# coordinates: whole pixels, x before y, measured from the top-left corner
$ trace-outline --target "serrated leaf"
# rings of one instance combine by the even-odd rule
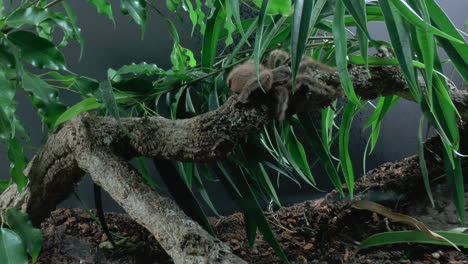
[[[10,228],[20,236],[23,242],[28,253],[32,258],[33,263],[36,262],[42,247],[42,243],[43,239],[40,229],[34,228],[26,213],[24,213],[14,208],[10,208],[6,210],[5,217],[6,222]]]
[[[48,85],[47,83],[35,75],[31,73],[25,71],[23,75],[22,83],[23,89],[31,93],[32,97],[32,102],[34,106],[38,109],[38,113],[42,120],[50,127],[54,124],[57,118],[66,110],[66,106],[60,102],[58,98],[58,94],[57,90]]]
[[[131,74],[135,76],[145,75],[150,76],[158,74],[163,74],[164,70],[160,68],[155,64],[149,64],[145,62],[144,62],[137,64],[133,63],[129,65],[125,65],[120,68],[116,71],[110,76],[108,76],[110,80],[114,80],[118,81],[121,77],[121,75],[127,74]]]
[[[21,8],[16,10],[10,15],[8,17],[5,22],[8,25],[15,28],[19,28],[23,25],[31,25],[38,26],[42,23],[46,21],[52,22],[52,21],[57,19],[67,23],[65,16],[60,13],[51,11],[51,10],[33,6],[28,8]]]
[[[121,11],[123,14],[130,15],[137,24],[141,26],[142,32],[142,37],[144,36],[146,25],[147,12],[146,5],[146,1],[144,0],[121,0]]]
[[[15,31],[7,35],[7,39],[16,46],[19,50],[21,57],[21,59],[31,64],[36,67],[41,68],[47,68],[57,70],[63,70],[66,68],[65,63],[65,59],[63,55],[52,42],[40,37],[33,33],[25,31]]]
[[[84,47],[84,40],[82,36],[81,35],[81,29],[77,26],[76,21],[77,21],[77,17],[74,12],[70,5],[67,2],[63,1],[62,4],[70,20],[70,23],[72,27],[74,33],[74,37],[76,41],[80,44],[80,59],[82,58]]]
[[[14,11],[7,19],[6,23],[13,28],[18,28],[24,25],[31,25],[35,26],[39,33],[39,36],[50,41],[52,41],[53,26],[58,25],[63,31],[64,35],[62,41],[58,46],[61,47],[66,46],[68,38],[72,37],[79,42],[81,37],[79,31],[76,26],[71,24],[69,20],[73,18],[73,13],[70,19],[60,13],[51,11],[51,10],[33,6],[34,7],[21,8]],[[74,17],[75,21],[76,17]]]
[[[3,264],[27,264],[28,262],[27,254],[26,253],[23,242],[19,236],[14,232],[8,229],[4,228],[0,228],[0,258]]]
[[[96,6],[98,13],[106,15],[115,25],[115,22],[112,11],[111,4],[106,0],[86,0],[90,3]]]

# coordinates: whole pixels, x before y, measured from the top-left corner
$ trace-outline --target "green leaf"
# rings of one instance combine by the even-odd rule
[[[196,111],[191,98],[190,91],[190,87],[189,87],[186,92],[185,103],[185,111],[189,113],[196,114]]]
[[[27,254],[26,253],[23,242],[19,236],[14,232],[8,229],[4,228],[0,228],[0,258],[4,264],[27,264],[28,262]]]
[[[0,193],[4,191],[12,184],[12,180],[10,179],[9,181],[3,180],[0,179]]]
[[[422,232],[418,231],[395,231],[393,232],[386,232],[377,234],[370,237],[364,241],[359,244],[359,249],[369,248],[370,247],[377,246],[400,243],[419,243],[441,245],[451,246],[450,244],[444,241],[433,238]],[[468,248],[468,234],[452,232],[442,231],[434,232],[444,237],[455,244],[463,247]]]
[[[139,171],[141,175],[146,181],[149,185],[155,188],[159,191],[161,191],[161,187],[157,184],[151,176],[149,171],[145,157],[137,157],[135,158],[138,164]]]
[[[427,28],[421,29],[416,29],[416,36],[420,52],[421,52],[422,56],[421,56],[425,66],[426,84],[427,96],[430,103],[432,101],[433,91],[432,83],[434,70],[434,62],[435,50],[436,46],[435,43],[434,36]],[[427,7],[424,1],[420,1],[420,5],[423,12],[424,18],[427,23],[430,23],[430,16],[428,12]]]
[[[66,110],[66,106],[59,101],[58,95],[58,91],[50,86],[44,81],[35,75],[31,73],[25,71],[23,75],[22,84],[24,90],[30,92],[32,96],[32,102],[34,106],[38,109],[38,113],[42,120],[50,127],[54,124],[57,118]]]
[[[246,225],[248,237],[251,239],[255,237],[253,234],[255,231],[254,225],[259,229],[265,239],[276,252],[278,255],[284,262],[289,263],[289,262],[274,234],[259,204],[254,191],[249,183],[248,179],[241,173],[239,169],[234,170],[229,164],[225,163],[228,170],[224,169],[225,171],[222,175],[221,179],[224,185],[228,190],[230,194],[235,200],[241,208],[247,218],[244,220],[248,221]],[[243,195],[235,195],[238,187]],[[235,175],[231,175],[233,171],[236,171]],[[218,162],[218,166],[222,164]]]
[[[452,198],[452,200],[454,203],[462,226],[465,225],[465,200],[464,193],[465,195],[464,186],[464,181],[460,156],[454,154],[450,147],[445,147],[446,151],[444,151],[444,164],[445,170],[447,177],[448,184]]]
[[[303,126],[306,131],[306,136],[314,151],[318,156],[322,163],[329,178],[335,187],[340,193],[344,197],[344,194],[341,181],[336,170],[335,166],[334,166],[329,154],[328,149],[322,142],[318,133],[309,116],[304,113],[298,114],[301,126]]]
[[[11,162],[10,167],[10,173],[13,180],[17,185],[18,192],[22,192],[28,181],[28,178],[24,175],[23,170],[26,168],[27,164],[26,158],[24,154],[22,146],[15,136],[8,141],[8,158]]]
[[[42,243],[43,239],[40,229],[34,228],[26,213],[20,211],[14,208],[10,208],[6,210],[5,217],[6,222],[9,227],[20,236],[22,240],[25,245],[26,250],[32,258],[33,263],[36,262],[42,247]]]
[[[354,90],[349,74],[347,66],[347,40],[345,27],[344,22],[344,17],[345,11],[343,3],[344,0],[337,0],[336,2],[334,18],[333,19],[333,35],[336,49],[335,53],[336,57],[336,62],[342,87],[348,99],[356,105],[361,105],[360,100],[357,96]]]
[[[367,28],[367,20],[366,7],[365,0],[350,0],[346,1],[342,1],[348,11],[356,21],[357,29],[357,35],[361,54],[366,61],[364,63],[367,70],[368,70],[367,53],[368,55],[368,40],[370,39],[370,35]]]
[[[62,4],[70,20],[71,25],[74,33],[75,38],[78,42],[80,45],[80,59],[82,58],[84,47],[84,40],[80,33],[81,29],[77,26],[76,21],[77,21],[77,17],[74,12],[70,5],[65,1],[63,1]]]
[[[7,140],[15,136],[14,122],[15,122],[16,103],[14,99],[16,92],[15,83],[7,76],[8,74],[7,69],[3,69],[0,65],[0,85],[1,89],[0,98],[0,140]]]
[[[41,68],[48,68],[56,70],[65,70],[65,59],[62,53],[57,49],[53,43],[45,39],[40,37],[33,33],[25,31],[15,31],[7,35],[7,39],[17,47],[19,48],[20,52],[21,59],[31,64],[36,67]]]
[[[244,223],[248,241],[249,243],[249,247],[252,248],[255,242],[256,235],[257,231],[257,225],[255,219],[255,217],[251,215],[248,211],[244,211],[243,213],[244,219]]]
[[[104,104],[109,114],[116,119],[119,125],[122,126],[121,124],[119,110],[114,96],[113,89],[113,88],[109,80],[107,80],[99,83],[99,90],[101,91]]]
[[[291,0],[271,0],[271,2],[266,10],[266,13],[270,15],[275,14],[289,15],[292,11],[292,7]],[[253,0],[253,2],[259,7],[263,6],[262,5],[262,0]]]
[[[126,15],[130,15],[137,24],[141,26],[142,32],[142,39],[143,37],[145,32],[147,15],[146,2],[145,0],[121,0],[121,12]]]
[[[389,95],[380,98],[377,104],[375,111],[363,127],[366,128],[372,125],[371,142],[371,148],[370,152],[373,151],[377,142],[380,132],[381,123],[386,113],[399,101],[400,97],[393,95]]]
[[[203,71],[208,72],[213,68],[215,58],[216,54],[219,37],[225,21],[225,14],[222,8],[219,0],[215,0],[215,7],[214,12],[208,20],[206,24],[206,28],[205,33],[203,40],[202,47],[202,57],[201,62]]]
[[[229,0],[229,4],[230,4],[233,16],[234,16],[235,22],[237,29],[240,33],[243,41],[247,43],[250,47],[249,41],[248,43],[248,38],[245,33],[241,22],[242,22],[239,10],[239,0]]]
[[[49,40],[53,39],[52,33],[53,31],[53,26],[57,25],[62,28],[64,35],[62,41],[58,46],[64,46],[67,44],[67,40],[71,37],[81,43],[82,41],[79,30],[74,23],[74,21],[70,23],[71,20],[76,20],[76,15],[68,13],[71,9],[67,9],[67,13],[71,16],[68,18],[61,13],[51,11],[51,10],[33,6],[34,7],[21,8],[14,11],[6,20],[6,24],[14,28],[18,28],[24,25],[34,25],[39,33],[39,36]]]
[[[451,41],[463,45],[467,45],[463,40],[459,34],[455,34],[459,36],[453,36],[442,31],[425,22],[409,5],[409,4],[404,1],[400,0],[390,0],[393,5],[398,12],[413,25],[423,30],[427,30],[433,34],[438,36],[443,37]]]
[[[290,137],[287,141],[289,143],[288,145],[288,149],[291,155],[291,157],[295,162],[300,169],[310,180],[313,185],[316,185],[316,182],[314,178],[310,169],[311,166],[309,165],[305,151],[305,150],[302,144],[297,138],[295,134],[292,126],[289,126],[290,130],[291,130]]]
[[[86,0],[90,3],[96,6],[98,13],[106,15],[114,24],[115,26],[115,21],[113,15],[111,5],[107,0]]]
[[[135,76],[145,75],[150,76],[164,73],[164,70],[160,68],[155,64],[149,64],[145,62],[144,62],[137,64],[133,63],[129,65],[125,65],[118,69],[112,76],[107,76],[113,81],[118,81],[121,77],[121,75],[130,74],[134,75]]]
[[[292,153],[287,149],[285,144],[281,137],[280,136],[275,126],[273,124],[272,128],[274,135],[279,151],[281,155],[279,158],[282,160],[287,160],[297,174],[307,183],[312,186],[315,186],[313,176],[312,179],[308,178],[301,169],[296,160],[292,155]],[[299,157],[299,153],[297,158],[302,162],[301,158]]]
[[[313,11],[313,1],[307,0],[297,0],[295,3],[293,19],[291,34],[291,60],[292,80],[292,84],[294,88],[295,86],[296,76],[298,71],[301,60],[304,53],[306,44],[308,39],[312,13]]]
[[[196,221],[206,230],[213,236],[214,232],[198,202],[194,195],[192,191],[187,184],[185,177],[180,173],[184,170],[177,170],[173,162],[165,160],[159,160],[153,159],[154,164],[160,174],[160,175],[174,199],[184,212],[190,217]]]
[[[353,119],[355,115],[358,111],[356,106],[353,102],[348,102],[344,110],[339,130],[339,155],[342,169],[345,180],[347,184],[350,196],[350,199],[353,199],[354,189],[354,172],[352,163],[351,158],[349,152],[349,135]]]
[[[253,55],[252,54],[254,65],[255,71],[258,81],[259,85],[262,89],[263,91],[263,88],[261,84],[259,76],[260,74],[260,69],[259,67],[261,58],[263,54],[262,53],[262,45],[264,29],[265,19],[266,15],[266,11],[268,7],[271,0],[263,0],[258,16],[257,27],[255,39]]]
[[[219,108],[220,103],[219,105],[218,92],[218,85],[215,85],[213,89],[210,91],[209,95],[208,106],[208,110],[211,111],[216,109]],[[216,82],[217,84],[217,81]]]
[[[54,124],[51,128],[52,130],[54,129],[61,124],[65,122],[82,113],[90,110],[95,109],[102,105],[102,104],[96,101],[95,97],[91,97],[84,100],[83,100],[69,108],[59,116],[56,120]]]
[[[408,25],[405,24],[400,15],[396,12],[394,7],[388,2],[390,0],[379,0],[382,11],[384,15],[385,21],[397,60],[408,83],[411,92],[416,102],[421,102],[422,96],[417,79],[417,75],[412,63],[413,57],[413,53],[410,36],[408,28]]]
[[[51,11],[51,10],[33,6],[28,8],[21,8],[16,10],[10,15],[8,17],[5,22],[8,25],[15,28],[18,28],[24,25],[28,25],[39,26],[41,23],[46,22],[52,23],[55,22],[59,25],[63,25],[63,23],[67,24],[68,22],[63,14],[56,12]]]
[[[424,116],[422,116],[420,120],[418,132],[418,157],[421,171],[426,192],[433,207],[435,206],[433,197],[431,189],[429,175],[426,162],[425,160],[424,149],[423,127],[424,123]]]
[[[279,39],[277,38],[283,38],[283,40],[287,38],[289,34],[290,30],[289,26],[282,27],[288,19],[290,17],[277,15],[273,18],[274,21],[264,31],[269,33],[263,38],[261,45],[261,49],[259,53],[260,54],[264,54],[268,47],[269,48],[274,47],[279,43]],[[282,28],[283,30],[282,35],[277,34]],[[276,44],[273,42],[274,40]]]
[[[214,214],[219,217],[220,215],[213,204],[204,185],[204,184],[199,172],[199,167],[201,167],[197,164],[194,164],[194,174],[193,174],[195,181],[197,190],[202,198]],[[207,173],[209,172],[205,171],[203,172]]]
[[[444,49],[454,65],[462,77],[465,82],[468,83],[468,45],[465,43],[462,44],[454,42],[451,42],[439,36],[438,40],[440,44]],[[453,24],[449,18],[434,0],[427,0],[425,2],[430,13],[433,18],[432,21],[438,28],[447,33],[457,38],[458,39],[462,40],[463,38],[459,31]]]

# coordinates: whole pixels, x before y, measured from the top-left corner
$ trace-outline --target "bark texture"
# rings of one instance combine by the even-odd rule
[[[240,259],[231,253],[226,246],[211,236],[197,224],[186,216],[173,202],[161,196],[144,182],[138,173],[127,161],[135,156],[144,156],[159,159],[202,162],[222,160],[226,158],[237,144],[250,133],[261,128],[275,116],[275,108],[271,95],[258,93],[246,103],[240,103],[236,95],[231,96],[222,106],[215,110],[189,119],[171,120],[160,117],[142,118],[122,118],[123,131],[114,119],[106,117],[98,117],[86,114],[77,117],[60,126],[48,139],[40,151],[32,160],[24,172],[30,181],[22,194],[18,193],[15,184],[0,195],[0,207],[16,207],[28,213],[36,225],[53,210],[57,204],[68,196],[84,174],[89,173],[94,181],[106,191],[138,222],[147,228],[156,238],[176,263],[243,263]],[[371,78],[367,75],[362,67],[352,67],[350,72],[356,92],[364,99],[370,99],[380,95],[397,94],[409,98],[403,77],[397,67],[388,66],[371,67]],[[298,111],[314,109],[325,106],[342,94],[337,72],[331,68],[318,65],[311,74],[318,86],[308,84],[299,87],[292,97],[291,103],[300,104],[301,108],[292,108]],[[451,90],[451,94],[455,104],[465,120],[468,115],[468,95],[467,91]],[[326,85],[327,89],[321,89],[321,85]]]

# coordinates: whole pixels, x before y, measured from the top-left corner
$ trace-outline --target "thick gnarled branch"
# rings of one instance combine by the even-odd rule
[[[128,166],[125,161],[137,156],[145,156],[160,159],[187,161],[213,161],[225,159],[237,144],[250,133],[261,128],[274,117],[275,108],[270,96],[258,93],[246,103],[241,103],[236,96],[232,96],[218,109],[189,119],[171,120],[160,117],[122,119],[123,131],[114,119],[107,117],[98,117],[86,114],[75,118],[64,124],[51,135],[41,150],[29,164],[25,172],[30,181],[22,194],[18,193],[14,184],[0,196],[0,207],[17,207],[30,214],[31,218],[36,225],[54,209],[56,205],[70,194],[85,172],[90,173],[93,180],[111,194],[114,200],[118,201],[132,217],[151,231],[158,239],[161,244],[177,262],[188,256],[214,251],[219,253],[214,256],[225,259],[226,263],[239,263],[224,247],[181,212],[173,202],[161,197],[141,180],[135,171]],[[404,80],[397,67],[388,66],[371,67],[371,78],[364,72],[362,67],[354,67],[349,70],[357,93],[366,99],[389,94],[408,95]],[[314,78],[327,85],[327,91],[308,86],[292,95],[292,102],[308,110],[316,109],[325,106],[342,94],[337,73],[329,68],[322,69],[319,64],[313,73]],[[169,235],[183,226],[187,229],[183,236],[191,233],[206,242],[197,247],[187,248],[191,240],[187,240],[187,244],[182,244]],[[466,91],[451,90],[452,99],[464,119],[468,116],[468,95]],[[175,213],[178,217],[171,216],[170,211]]]

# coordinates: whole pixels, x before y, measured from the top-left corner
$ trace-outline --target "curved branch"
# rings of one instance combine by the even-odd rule
[[[16,207],[28,213],[36,225],[54,209],[56,205],[70,194],[85,172],[89,172],[94,181],[102,186],[117,201],[122,205],[132,217],[151,231],[158,239],[161,244],[175,260],[182,261],[186,257],[214,251],[214,258],[220,257],[233,262],[225,263],[240,263],[220,244],[180,211],[174,203],[160,196],[142,181],[135,171],[123,162],[137,156],[146,156],[155,158],[185,161],[213,161],[225,159],[237,144],[250,133],[261,128],[274,118],[275,106],[274,98],[269,94],[256,93],[249,99],[249,103],[240,103],[235,95],[230,97],[227,102],[216,110],[189,119],[169,120],[161,117],[141,118],[125,118],[121,119],[124,131],[113,118],[92,116],[88,114],[81,115],[65,123],[52,134],[37,155],[33,158],[25,172],[29,182],[23,193],[19,194],[15,185],[10,186],[0,197],[0,207]],[[366,74],[361,66],[349,69],[357,94],[366,99],[389,94],[408,95],[404,80],[397,67],[387,66],[371,67],[371,78]],[[327,105],[342,94],[338,76],[335,69],[317,63],[312,73],[313,80],[293,94],[290,107],[294,109],[293,103],[304,106],[309,110],[316,109]],[[466,91],[450,90],[455,104],[465,120],[468,115],[468,95]],[[186,244],[175,241],[171,233],[182,228],[186,229],[184,233]],[[185,236],[190,233],[205,241],[198,247],[192,245],[192,238]],[[173,217],[169,212],[175,212],[178,217]]]

